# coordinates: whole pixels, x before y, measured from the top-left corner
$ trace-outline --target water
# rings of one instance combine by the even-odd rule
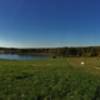
[[[47,59],[47,56],[43,56],[39,55],[38,56],[36,55],[24,55],[10,54],[0,54],[0,59],[11,60],[42,60]]]

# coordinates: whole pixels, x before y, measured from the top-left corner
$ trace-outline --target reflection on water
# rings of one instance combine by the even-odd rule
[[[10,54],[0,54],[0,59],[14,60],[38,60],[47,59],[47,56],[43,56],[39,55],[41,56],[37,55],[39,56],[35,55],[24,55]]]

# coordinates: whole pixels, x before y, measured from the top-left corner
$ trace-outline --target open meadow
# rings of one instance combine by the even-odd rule
[[[74,58],[68,57],[70,58],[62,58],[50,59],[39,61],[18,61],[0,60],[0,100],[100,100],[100,58],[80,58],[72,57]],[[81,62],[84,61],[84,65],[81,65]]]

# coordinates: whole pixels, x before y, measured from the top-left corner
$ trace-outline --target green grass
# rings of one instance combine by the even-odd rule
[[[99,71],[100,62],[99,58],[61,58],[57,59],[49,59],[45,61],[13,61],[1,60],[0,63],[0,100],[100,100],[100,69]],[[85,61],[85,65],[83,67],[80,63],[81,61]]]

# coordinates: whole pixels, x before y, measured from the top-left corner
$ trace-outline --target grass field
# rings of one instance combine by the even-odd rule
[[[13,61],[1,60],[0,63],[0,100],[100,100],[100,58],[58,58],[56,59],[50,59],[43,61]],[[85,65],[80,65],[81,61],[85,61]]]

